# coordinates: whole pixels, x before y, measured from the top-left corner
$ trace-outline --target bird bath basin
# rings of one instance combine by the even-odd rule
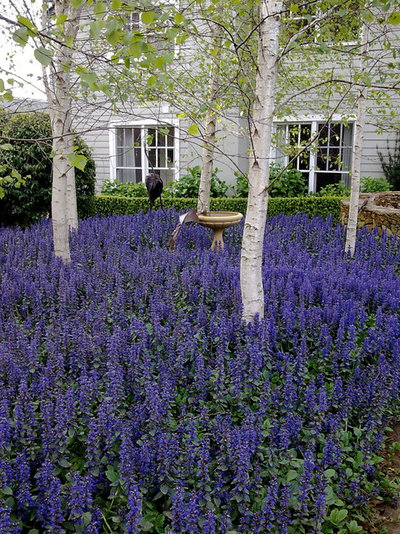
[[[224,246],[223,237],[223,230],[238,223],[242,220],[243,216],[241,213],[228,211],[210,211],[197,214],[199,224],[212,229],[214,233],[211,247],[211,251],[216,249],[218,251],[223,250]]]

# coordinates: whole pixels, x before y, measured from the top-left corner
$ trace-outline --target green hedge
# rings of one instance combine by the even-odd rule
[[[339,220],[340,208],[340,197],[324,197],[308,196],[296,198],[270,198],[268,202],[268,215],[273,216],[282,213],[287,215],[291,215],[302,212],[312,215],[326,216],[331,215],[337,221]],[[134,214],[142,210],[147,211],[149,204],[147,198],[130,198],[99,195],[95,197],[95,209],[96,213],[101,215],[116,214]],[[210,209],[214,211],[220,210],[224,211],[237,211],[245,214],[247,205],[247,198],[212,198],[210,201]],[[193,198],[163,198],[163,204],[164,208],[174,208],[178,211],[182,211],[197,207],[197,199]],[[155,206],[159,207],[158,200]]]

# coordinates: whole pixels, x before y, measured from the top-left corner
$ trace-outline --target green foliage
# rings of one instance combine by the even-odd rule
[[[318,193],[315,193],[316,196],[327,197],[337,196],[340,197],[346,197],[350,196],[350,188],[345,185],[343,181],[338,183],[329,184],[324,187],[322,187]]]
[[[290,168],[283,171],[284,166],[280,164],[272,163],[270,167],[270,182],[269,193],[270,197],[289,198],[302,196],[307,194],[308,187],[301,172]],[[235,173],[236,177],[236,183],[235,192],[238,197],[247,197],[248,193],[248,181],[246,176]],[[282,173],[278,178],[278,176],[282,171]]]
[[[385,176],[390,184],[391,184],[394,190],[399,191],[400,189],[400,132],[397,132],[394,150],[390,151],[388,142],[387,149],[387,155],[385,159],[383,153],[378,151],[378,154]]]
[[[0,201],[0,223],[8,225],[28,225],[41,218],[49,215],[51,208],[51,194],[52,184],[51,171],[52,163],[51,154],[52,148],[50,118],[44,113],[27,113],[17,114],[7,113],[0,116],[0,123],[1,135],[11,138],[6,149],[0,150],[0,177],[7,180],[3,184],[4,196]],[[92,215],[94,206],[95,165],[89,148],[81,139],[75,138],[75,152],[87,159],[84,169],[75,169],[77,199],[79,217],[86,217]],[[12,139],[23,139],[26,141],[16,141]],[[15,179],[10,181],[9,176]]]
[[[392,188],[391,184],[389,183],[387,179],[383,177],[375,178],[367,176],[361,177],[360,190],[361,193],[368,193],[384,191],[390,191]]]
[[[198,196],[200,182],[201,170],[200,165],[187,169],[187,173],[181,177],[175,182],[171,182],[166,190],[166,194],[170,194],[173,196],[184,198],[194,198]],[[210,192],[210,196],[213,198],[218,198],[225,197],[229,187],[226,183],[217,176],[219,171],[216,167],[212,173]]]
[[[236,178],[235,195],[238,197],[242,197],[247,198],[248,194],[248,179],[245,175],[235,172],[234,174]]]
[[[281,213],[289,215],[293,215],[300,212],[306,213],[309,215],[332,216],[337,222],[339,219],[341,197],[328,197],[306,196],[298,198],[273,198],[269,199],[268,208],[268,216],[274,216]],[[99,195],[95,197],[95,209],[96,213],[101,215],[118,214],[134,214],[140,211],[148,211],[148,198],[131,198]],[[212,198],[210,202],[210,209],[213,211],[236,211],[245,214],[247,207],[247,199],[243,198]],[[192,208],[196,210],[197,204],[197,198],[168,198],[164,197],[163,202],[164,208],[174,208],[178,211],[186,211]]]
[[[101,191],[102,195],[109,195],[114,196],[134,198],[141,197],[147,197],[147,190],[145,184],[142,182],[137,183],[129,182],[124,182],[120,183],[115,180],[106,180],[103,185]]]
[[[270,182],[269,193],[271,197],[278,197],[282,198],[299,197],[307,194],[308,190],[308,186],[301,172],[295,169],[289,168],[282,172],[284,166],[281,164],[272,163],[270,166],[270,175],[269,180]]]

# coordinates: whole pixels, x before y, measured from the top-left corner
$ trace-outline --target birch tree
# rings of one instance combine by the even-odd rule
[[[258,66],[252,116],[251,149],[248,180],[249,184],[249,192],[242,244],[240,271],[240,275],[243,311],[242,315],[244,322],[252,322],[257,315],[261,319],[264,315],[264,294],[262,276],[262,261],[268,199],[268,190],[270,151],[278,69],[279,50],[278,43],[282,2],[273,0],[263,0],[260,4],[259,9]]]
[[[355,251],[359,206],[360,181],[361,175],[361,159],[365,126],[365,120],[368,92],[368,86],[366,85],[360,88],[358,99],[353,152],[353,164],[351,180],[351,190],[347,228],[346,235],[345,249],[353,258]],[[368,23],[364,22],[362,27],[361,38],[361,52],[359,76],[358,76],[362,83],[368,67],[368,38],[369,32]]]
[[[68,0],[58,0],[54,5],[54,15],[59,24],[64,28],[59,32],[52,53],[44,48],[37,49],[37,55],[43,66],[43,79],[45,87],[53,137],[52,200],[52,210],[53,242],[55,255],[61,258],[63,262],[67,263],[71,260],[69,242],[69,233],[71,229],[77,229],[78,223],[75,181],[75,171],[72,162],[80,156],[74,154],[74,143],[72,123],[72,97],[71,92],[72,84],[70,68],[70,64],[74,50],[73,45],[77,37],[83,6],[70,3]],[[43,3],[43,28],[50,28],[52,6]]]

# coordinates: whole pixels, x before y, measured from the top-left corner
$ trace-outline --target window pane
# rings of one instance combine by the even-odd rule
[[[324,187],[329,184],[339,183],[341,181],[341,177],[342,177],[341,173],[329,173],[317,172],[316,175],[316,191],[318,192],[323,187]]]
[[[310,125],[301,125],[300,132],[300,143],[304,145],[308,143],[311,137],[311,129]]]
[[[326,170],[327,166],[327,149],[323,148],[319,148],[318,150],[317,157],[317,168],[320,170]]]
[[[132,128],[127,128],[124,130],[125,132],[124,146],[128,147],[132,147],[134,143],[133,142],[133,132]]]
[[[330,126],[330,130],[329,143],[332,146],[340,146],[341,142],[341,125],[339,124],[335,124]]]
[[[160,146],[165,146],[166,144],[166,138],[165,134],[160,132],[160,130],[158,130],[157,133],[157,145]]]
[[[168,167],[173,167],[174,161],[174,153],[173,149],[168,149],[167,152],[167,161]]]
[[[116,131],[116,143],[118,147],[123,146],[124,134],[124,129],[120,128],[117,128]]]
[[[161,167],[166,167],[166,154],[164,149],[159,149],[158,152],[158,165],[161,169]]]
[[[149,167],[151,168],[151,166],[152,166],[156,168],[157,166],[157,162],[156,149],[149,149],[148,153],[149,159],[149,163],[150,163]]]
[[[142,157],[141,150],[140,148],[136,148],[134,149],[135,159],[134,166],[137,167],[141,167],[142,165]]]
[[[342,149],[342,169],[347,171],[351,170],[352,156],[352,148],[347,148],[347,147]]]
[[[147,131],[147,144],[150,146],[156,146],[156,129],[152,128],[149,128]]]
[[[328,164],[328,170],[339,170],[341,167],[341,163],[339,155],[339,149],[334,148],[330,147],[329,151]]]
[[[298,161],[298,169],[303,170],[307,170],[309,169],[310,155],[308,151],[305,151],[299,156]]]
[[[142,181],[142,171],[139,169],[121,169],[117,168],[117,181],[120,182],[132,182],[137,183]]]
[[[173,148],[174,146],[174,144],[175,132],[173,127],[170,127],[169,130],[169,132],[167,136],[167,146]]]
[[[327,146],[328,142],[328,129],[326,125],[324,124],[319,124],[318,127],[318,135],[319,133],[318,141],[318,145],[321,146]]]

